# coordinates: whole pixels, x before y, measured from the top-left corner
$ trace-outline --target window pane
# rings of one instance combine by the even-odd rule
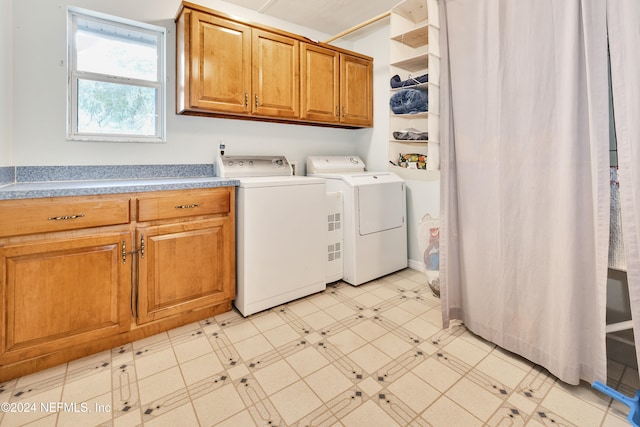
[[[156,105],[156,89],[152,88],[85,80],[78,80],[78,133],[85,133],[128,134],[142,136],[152,136],[156,134],[156,122],[157,118]]]
[[[152,81],[158,81],[157,63],[158,65],[157,36],[125,27],[121,27],[101,22],[84,19],[78,19],[78,29],[76,35],[77,61],[77,70]]]

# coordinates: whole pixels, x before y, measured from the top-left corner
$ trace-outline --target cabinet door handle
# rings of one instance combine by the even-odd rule
[[[344,105],[342,108],[343,114],[343,118],[346,118],[346,108]]]
[[[122,260],[123,264],[126,264],[127,253],[126,246],[126,241],[124,240],[122,240],[121,250]]]
[[[177,209],[191,209],[196,208],[200,206],[199,204],[189,204],[185,205],[180,205],[174,207]]]
[[[339,106],[336,106],[336,110],[335,114],[337,119],[339,119],[340,114],[340,110]]]
[[[249,107],[248,106],[248,101],[249,103],[248,98],[249,100],[248,94],[249,93],[245,92],[245,108]]]
[[[145,246],[144,235],[141,234],[140,245],[140,254],[141,258],[144,258],[145,252]]]
[[[82,214],[77,214],[75,215],[70,215],[53,217],[49,217],[48,220],[52,221],[65,220],[70,220],[84,217],[86,215]]]
[[[259,95],[255,94],[255,107],[257,110],[258,106],[258,96]]]

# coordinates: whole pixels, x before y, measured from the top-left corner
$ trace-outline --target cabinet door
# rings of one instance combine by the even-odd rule
[[[372,105],[373,95],[372,89],[373,69],[373,65],[371,61],[344,54],[340,54],[341,66],[340,82],[341,104],[341,122],[345,124],[351,124],[361,126],[373,126],[373,109]]]
[[[194,309],[202,308],[233,299],[235,292],[235,267],[234,222],[227,216],[211,219],[139,228],[136,233],[139,251],[138,310],[137,317],[140,324],[163,318]]]
[[[301,118],[314,121],[333,123],[339,122],[339,53],[335,51],[307,43],[301,43],[301,92],[300,96],[301,102]]]
[[[243,25],[192,10],[190,14],[190,49],[188,53],[191,62],[190,71],[190,107],[210,111],[247,114],[249,110],[248,106],[251,83],[251,29]]]
[[[258,29],[253,29],[252,46],[253,88],[252,112],[256,115],[284,118],[299,118],[299,49],[297,40]]]
[[[130,298],[131,263],[129,259],[123,260],[123,255],[131,246],[130,232],[106,233],[100,235],[12,244],[0,248],[0,277],[1,291],[0,312],[5,313],[0,320],[1,331],[0,364],[11,363],[128,331],[131,317]]]

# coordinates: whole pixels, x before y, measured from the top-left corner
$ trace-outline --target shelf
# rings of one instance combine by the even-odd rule
[[[416,145],[427,145],[429,142],[429,140],[404,140],[390,139],[390,142],[395,143],[407,144]]]
[[[403,178],[407,180],[434,181],[440,179],[440,171],[438,170],[434,171],[404,168],[390,164],[389,163],[388,170]]]
[[[400,96],[399,91],[412,89],[422,91],[421,95],[428,96],[429,111],[410,114],[394,114],[390,107],[388,150],[389,170],[408,180],[425,181],[438,181],[440,176],[439,171],[440,162],[439,151],[440,129],[439,120],[440,86],[440,64],[438,0],[404,0],[391,10],[390,43],[390,76],[399,75],[401,81],[407,81],[412,77],[417,78],[428,73],[428,82],[399,87],[389,87],[391,97]],[[400,154],[420,153],[426,156],[426,169],[413,169],[401,167],[398,160]],[[393,132],[414,127],[429,134],[428,140],[395,139]]]
[[[425,25],[410,31],[392,37],[392,40],[402,43],[413,48],[417,48],[428,44],[428,27],[429,26]]]
[[[423,118],[428,118],[429,113],[427,112],[423,112],[411,114],[395,114],[392,112],[390,112],[391,117],[404,118],[416,119]]]
[[[428,54],[422,54],[417,56],[405,59],[391,64],[391,65],[405,70],[410,72],[414,72],[422,70],[428,68],[429,61],[428,60]]]
[[[425,83],[421,83],[417,84],[404,86],[395,88],[390,88],[391,92],[396,92],[405,89],[413,89],[424,90],[428,89],[429,84],[430,83],[426,82]]]
[[[426,20],[428,19],[427,5],[424,0],[405,0],[393,8],[392,12],[397,14],[415,23]]]

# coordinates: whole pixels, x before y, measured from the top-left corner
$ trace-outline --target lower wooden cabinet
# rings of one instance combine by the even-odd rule
[[[190,310],[218,304],[233,299],[235,289],[224,285],[231,281],[233,251],[233,223],[223,218],[140,228],[136,232],[136,239],[145,250],[139,249],[138,307],[137,314],[138,323],[142,324]]]
[[[218,188],[100,196],[0,201],[0,218],[20,218],[15,213],[24,208],[35,218],[43,218],[40,226],[0,226],[0,382],[110,348],[230,310],[235,293],[235,187]],[[82,227],[77,223],[88,219],[99,226]],[[111,206],[117,206],[117,216],[112,212]],[[55,231],[51,231],[49,223],[55,223]]]
[[[122,259],[122,248],[130,247],[131,237],[128,231],[86,236],[72,239],[64,238],[10,245],[0,248],[0,258],[4,277],[2,289],[2,317],[0,321],[2,336],[0,361],[2,365],[53,352],[62,347],[68,347],[129,331],[131,319],[129,297],[131,270],[131,262]]]

